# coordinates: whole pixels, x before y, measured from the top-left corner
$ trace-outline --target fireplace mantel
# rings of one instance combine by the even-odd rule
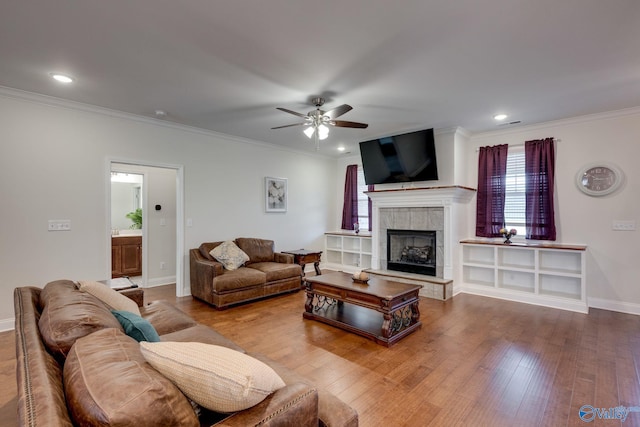
[[[454,249],[460,239],[466,236],[466,229],[462,229],[465,223],[465,207],[475,194],[476,190],[472,188],[460,186],[436,186],[432,187],[376,190],[365,193],[372,199],[372,268],[377,270],[387,268],[380,265],[381,253],[381,239],[386,239],[386,232],[382,236],[380,220],[380,210],[387,208],[404,208],[439,207],[443,208],[444,214],[443,243],[443,279],[454,279]]]

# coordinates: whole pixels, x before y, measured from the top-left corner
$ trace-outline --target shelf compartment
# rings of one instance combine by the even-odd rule
[[[463,245],[463,259],[464,263],[483,265],[494,265],[494,251],[493,247],[485,246],[481,246]]]
[[[343,252],[342,255],[342,264],[351,266],[360,267],[361,262],[360,261],[360,255],[357,253]]]
[[[361,259],[361,263],[360,267],[363,269],[367,269],[371,268],[371,259],[372,261],[371,255],[362,254]]]
[[[505,289],[514,290],[532,293],[535,292],[535,274],[531,272],[508,270],[498,270],[497,279],[497,287]]]
[[[491,268],[468,266],[465,265],[463,268],[463,272],[464,280],[467,283],[491,287],[494,287],[495,279],[495,270]]]
[[[361,238],[361,249],[362,253],[372,254],[372,242],[371,238]]]
[[[342,262],[342,254],[340,251],[336,251],[329,249],[327,250],[326,251],[326,258],[327,262],[337,264],[341,264]]]
[[[327,249],[334,249],[341,250],[342,248],[342,240],[340,236],[327,236],[326,239],[326,243]]]
[[[539,274],[539,293],[543,295],[555,296],[560,297],[581,300],[581,279],[577,277],[560,276],[545,274]]]
[[[580,275],[582,270],[582,265],[581,254],[579,253],[563,251],[557,251],[541,250],[539,253],[539,269],[547,272],[556,273],[566,273]]]
[[[501,267],[517,268],[522,269],[527,269],[531,270],[535,269],[535,251],[529,250],[524,250],[513,248],[498,248],[498,265]]]
[[[349,237],[345,236],[344,238],[343,236],[343,250],[359,252],[360,250],[360,238],[358,237]]]

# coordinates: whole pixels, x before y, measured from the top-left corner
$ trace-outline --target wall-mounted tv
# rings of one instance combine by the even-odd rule
[[[375,184],[437,180],[438,176],[433,128],[369,141],[360,142],[360,150],[366,185]]]

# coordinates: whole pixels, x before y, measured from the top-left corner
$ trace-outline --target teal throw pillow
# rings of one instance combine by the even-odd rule
[[[154,342],[161,342],[160,338],[154,327],[147,320],[136,314],[122,310],[112,310],[113,314],[122,326],[126,334],[139,342],[143,341]]]

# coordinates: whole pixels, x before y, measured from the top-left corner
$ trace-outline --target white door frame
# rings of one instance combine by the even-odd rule
[[[106,178],[105,186],[106,190],[106,232],[105,236],[110,236],[106,239],[107,253],[106,277],[111,277],[111,182],[110,178],[112,167],[114,163],[136,166],[172,169],[176,171],[176,296],[180,297],[191,294],[185,290],[184,249],[184,166],[180,165],[112,157],[107,157],[105,165],[106,172],[104,175]],[[146,281],[147,275],[146,254],[143,257],[143,277]],[[143,248],[147,247],[146,245],[147,233],[143,233]],[[145,182],[143,183],[145,195],[147,187],[147,180],[145,175]],[[145,217],[147,209],[143,209],[143,227],[145,223]]]

